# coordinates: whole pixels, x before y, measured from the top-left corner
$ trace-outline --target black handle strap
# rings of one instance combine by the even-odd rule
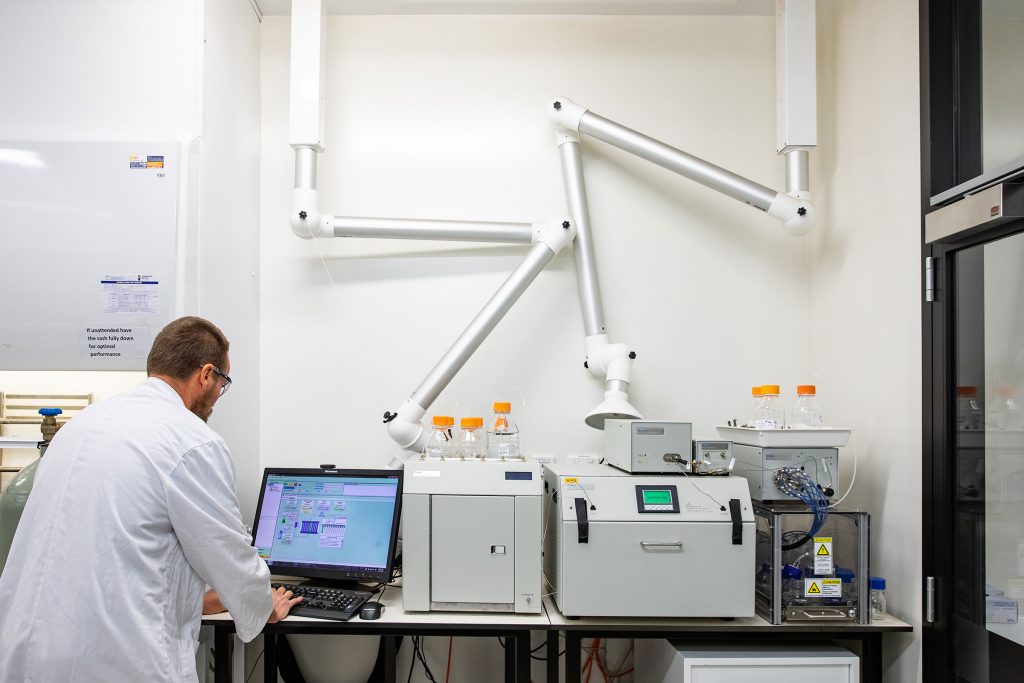
[[[578,532],[578,543],[589,543],[589,524],[586,500],[583,498],[576,498],[574,507],[576,513]]]
[[[732,545],[742,545],[742,522],[740,500],[734,498],[729,500],[729,507],[732,523]]]

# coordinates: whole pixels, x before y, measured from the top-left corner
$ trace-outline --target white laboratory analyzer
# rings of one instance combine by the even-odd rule
[[[623,471],[635,474],[646,473],[665,473],[678,474],[690,463],[692,446],[692,424],[687,422],[632,419],[607,419],[604,426],[604,458],[607,463]]]
[[[607,465],[587,464],[544,465],[545,533],[544,572],[561,613],[568,617],[741,617],[754,616],[755,521],[747,481],[739,477],[704,477],[677,475],[630,475]]]
[[[527,460],[508,460],[415,459],[405,464],[405,485],[403,496],[403,608],[408,611],[482,611],[528,613],[541,613],[542,481],[539,463]]]

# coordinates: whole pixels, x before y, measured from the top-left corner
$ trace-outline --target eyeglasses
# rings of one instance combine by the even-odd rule
[[[223,372],[215,366],[212,366],[212,370],[215,374],[223,379],[223,382],[221,386],[219,396],[223,396],[227,391],[232,384],[232,380],[227,374]]]

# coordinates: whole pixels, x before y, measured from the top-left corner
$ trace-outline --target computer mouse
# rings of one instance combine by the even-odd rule
[[[373,601],[364,603],[360,610],[360,618],[363,620],[375,620],[380,618],[384,610],[384,606],[382,603]]]

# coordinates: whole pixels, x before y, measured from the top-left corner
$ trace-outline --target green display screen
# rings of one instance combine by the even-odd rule
[[[645,505],[651,504],[666,505],[673,503],[670,490],[642,490],[643,501]]]

